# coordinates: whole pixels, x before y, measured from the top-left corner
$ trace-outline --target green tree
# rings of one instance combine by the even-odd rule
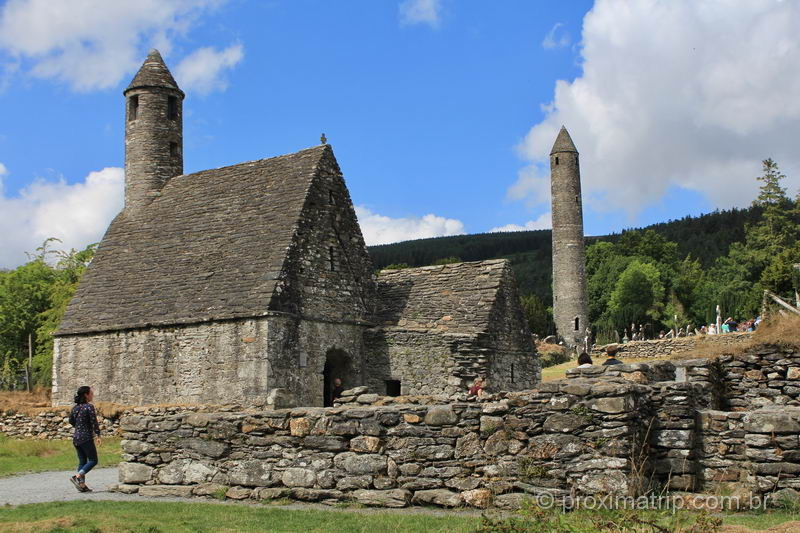
[[[461,258],[450,256],[452,257],[447,257],[438,259],[433,262],[432,265],[442,265],[458,263],[462,262]]]
[[[650,320],[660,321],[663,315],[665,290],[659,270],[652,264],[634,260],[627,267],[617,281],[609,301],[609,312],[614,318],[616,323],[643,322]]]
[[[555,327],[552,315],[552,309],[548,309],[539,297],[534,294],[530,294],[521,297],[521,304],[531,332],[536,334],[543,338],[555,332]]]
[[[15,385],[14,380],[21,370],[27,367],[29,350],[29,339],[34,351],[33,372],[33,384],[49,384],[52,361],[53,341],[52,333],[56,329],[84,271],[94,253],[94,244],[81,252],[73,250],[67,253],[53,250],[49,247],[57,239],[48,239],[36,251],[29,262],[11,271],[4,272],[0,278],[0,373],[0,379],[6,387]]]

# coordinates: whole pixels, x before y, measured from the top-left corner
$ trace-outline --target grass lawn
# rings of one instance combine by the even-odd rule
[[[0,530],[5,531],[138,532],[273,532],[333,533],[478,532],[496,531],[542,533],[569,531],[576,533],[618,532],[617,526],[633,525],[641,533],[655,530],[620,519],[625,515],[608,512],[579,511],[559,516],[548,513],[537,520],[487,522],[476,516],[450,514],[446,516],[405,511],[358,512],[354,511],[294,510],[238,504],[227,505],[203,503],[77,501],[0,508]],[[783,511],[765,513],[738,513],[725,515],[723,528],[717,529],[708,521],[699,529],[693,529],[702,515],[684,512],[680,518],[664,513],[657,522],[669,532],[758,531],[783,523],[782,532],[798,531],[797,514]],[[646,520],[652,519],[655,515],[644,513],[637,515]],[[738,524],[752,529],[739,529]]]
[[[77,465],[77,457],[71,440],[56,440],[12,439],[0,433],[0,477],[23,472],[34,472],[64,470],[74,469]],[[102,447],[98,448],[99,458],[99,466],[111,466],[117,464],[120,460],[120,438],[104,438]]]
[[[740,525],[757,531],[777,526],[784,525],[782,531],[788,532],[793,531],[800,531],[800,510],[796,511],[778,511],[738,513],[732,513],[725,516],[724,524],[728,526]]]
[[[10,508],[0,508],[0,531],[48,531],[111,532],[123,531],[155,533],[160,532],[254,532],[259,531],[318,533],[325,532],[345,533],[350,532],[379,533],[422,532],[465,533],[474,530],[480,519],[474,516],[436,516],[429,514],[392,512],[362,513],[344,511],[291,510],[243,505],[226,505],[202,503],[140,502],[100,502],[82,501],[27,505]]]

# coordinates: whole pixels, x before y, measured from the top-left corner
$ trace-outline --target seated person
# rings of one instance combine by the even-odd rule
[[[578,368],[584,368],[592,366],[593,362],[591,358],[588,353],[582,351],[578,357],[577,361],[578,365]]]
[[[616,358],[616,355],[619,351],[619,346],[616,344],[610,344],[606,346],[607,360],[603,364],[604,366],[609,365],[624,364]]]
[[[485,394],[485,390],[486,382],[482,377],[476,377],[468,391],[469,395],[481,397]]]

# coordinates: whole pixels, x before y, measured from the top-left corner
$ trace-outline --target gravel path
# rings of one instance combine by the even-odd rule
[[[0,505],[15,505],[64,501],[89,500],[185,502],[188,503],[207,503],[227,505],[249,505],[273,507],[291,510],[320,510],[336,512],[378,513],[387,512],[409,514],[425,514],[441,516],[479,516],[481,511],[470,509],[449,510],[420,507],[411,507],[403,509],[361,508],[335,508],[323,504],[305,503],[294,503],[282,505],[237,502],[233,500],[220,501],[212,499],[168,497],[144,497],[133,494],[125,494],[108,491],[109,487],[118,483],[117,468],[94,468],[87,476],[87,483],[94,491],[90,493],[79,493],[69,480],[74,471],[47,472],[24,474],[0,478]]]
[[[91,471],[87,476],[87,484],[93,489],[93,493],[79,493],[69,480],[74,471],[32,473],[0,478],[0,505],[8,504],[13,505],[59,501],[86,500],[142,500],[142,497],[107,491],[110,486],[117,483],[117,468],[98,468]],[[158,498],[163,501],[192,501],[188,499],[173,498]]]

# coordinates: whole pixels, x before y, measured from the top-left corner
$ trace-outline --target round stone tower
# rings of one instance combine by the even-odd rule
[[[183,173],[182,118],[182,103],[184,96],[164,62],[159,52],[155,49],[150,52],[140,69],[123,93],[126,101],[125,156],[125,209],[129,212],[147,205],[156,197],[169,179]]]
[[[550,153],[552,217],[553,306],[555,323],[558,335],[569,347],[576,347],[584,342],[589,325],[588,320],[587,294],[585,274],[585,255],[579,163],[579,154],[566,128],[562,126]]]

